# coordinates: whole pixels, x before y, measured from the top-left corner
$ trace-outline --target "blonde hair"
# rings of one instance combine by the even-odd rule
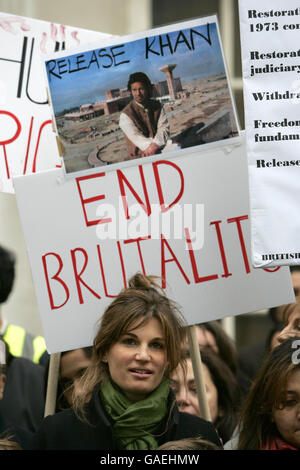
[[[181,358],[180,345],[185,335],[183,318],[176,304],[168,298],[155,281],[156,276],[146,276],[138,273],[129,280],[129,287],[122,290],[119,294],[106,309],[100,321],[100,327],[93,343],[93,352],[90,364],[78,383],[78,391],[73,398],[75,412],[82,416],[84,406],[91,397],[93,390],[105,377],[109,376],[108,364],[102,361],[110,347],[118,341],[122,335],[145,324],[152,318],[157,318],[162,327],[166,347],[168,366],[167,375],[175,370]]]

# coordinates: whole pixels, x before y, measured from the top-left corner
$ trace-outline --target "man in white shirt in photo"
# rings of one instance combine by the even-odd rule
[[[165,146],[170,138],[170,133],[169,124],[163,107],[160,102],[151,98],[152,94],[152,85],[147,75],[142,72],[137,72],[130,75],[128,83],[128,89],[132,95],[132,100],[123,110],[120,115],[119,125],[125,135],[128,151],[128,160],[138,158],[150,156],[160,153]]]

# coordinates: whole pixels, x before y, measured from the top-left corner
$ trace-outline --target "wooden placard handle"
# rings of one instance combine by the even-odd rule
[[[50,354],[50,359],[48,376],[47,387],[46,401],[45,406],[44,417],[54,414],[56,407],[57,389],[59,373],[61,353]]]
[[[187,328],[188,332],[188,337],[190,353],[194,374],[195,381],[200,412],[200,417],[208,421],[211,421],[210,409],[209,408],[206,391],[205,382],[203,371],[200,351],[197,339],[196,326],[191,326]]]

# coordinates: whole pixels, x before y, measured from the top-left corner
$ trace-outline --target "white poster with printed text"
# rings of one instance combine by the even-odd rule
[[[137,272],[159,276],[161,285],[169,296],[178,303],[189,325],[253,311],[295,301],[288,267],[252,269],[250,259],[250,236],[247,163],[244,138],[241,142],[222,145],[215,143],[208,145],[202,152],[187,150],[176,158],[157,161],[107,173],[98,169],[72,179],[66,179],[61,169],[15,178],[14,183],[18,206],[26,242],[41,319],[48,350],[52,353],[91,345],[104,309],[128,282],[129,278]]]
[[[25,175],[62,166],[53,129],[51,112],[48,102],[46,87],[42,65],[42,58],[47,53],[64,50],[94,41],[110,37],[110,35],[63,25],[12,15],[5,13],[0,13],[0,192],[13,193],[12,177],[19,175]]]
[[[295,265],[300,263],[300,146],[300,50],[299,45],[300,23],[300,3],[296,0],[239,0],[245,115],[245,124],[249,170],[252,263],[256,267],[287,265]]]

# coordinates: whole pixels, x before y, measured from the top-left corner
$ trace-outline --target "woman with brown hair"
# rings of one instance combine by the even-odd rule
[[[238,369],[238,357],[235,343],[228,335],[223,328],[221,324],[217,321],[211,321],[204,323],[196,325],[196,331],[200,350],[205,349],[210,349],[217,354],[218,354],[231,370],[236,377]]]
[[[142,450],[155,449],[165,442],[201,435],[205,439],[220,445],[219,439],[212,424],[193,416],[179,413],[174,397],[170,389],[167,377],[178,365],[181,355],[180,346],[184,333],[183,322],[175,305],[158,287],[153,277],[137,274],[129,282],[129,287],[123,290],[106,309],[102,317],[99,330],[94,340],[93,353],[90,364],[80,380],[73,401],[73,408],[46,418],[32,443],[31,449],[49,449]]]
[[[237,423],[237,415],[240,402],[240,392],[238,384],[234,375],[230,369],[222,359],[214,352],[208,348],[201,351],[201,359],[206,392],[208,404],[210,411],[211,420],[224,444],[231,438]],[[179,410],[196,416],[200,416],[200,411],[193,368],[191,358],[186,358],[185,363],[180,363],[171,376],[171,385],[176,397]]]
[[[295,348],[299,345],[299,338],[294,337],[287,340],[277,347],[269,354],[252,386],[241,415],[241,419],[238,449],[243,450],[300,450],[300,351]]]
[[[197,339],[200,350],[210,350],[217,354],[226,364],[230,368],[238,383],[242,396],[246,396],[251,384],[247,376],[239,366],[238,361],[238,352],[235,343],[225,331],[219,321],[210,321],[200,324],[196,324],[196,331]],[[189,355],[189,347],[187,339],[183,345],[183,354]]]

